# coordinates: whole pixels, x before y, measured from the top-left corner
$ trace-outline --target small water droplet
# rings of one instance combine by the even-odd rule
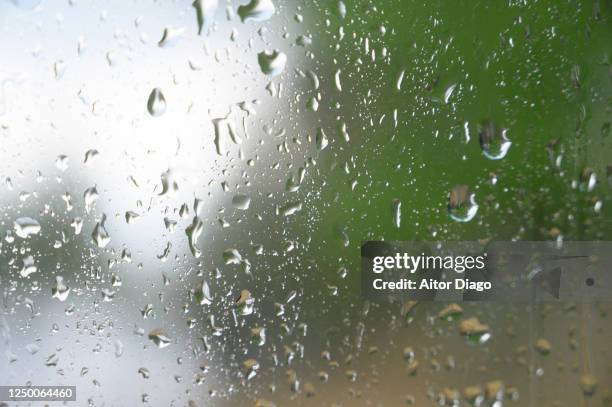
[[[54,72],[54,76],[56,80],[58,80],[62,78],[64,74],[66,66],[65,62],[63,60],[59,60],[54,63],[54,68],[53,66]]]
[[[393,199],[392,204],[392,216],[393,224],[396,228],[400,229],[401,219],[401,201],[398,199]]]
[[[147,109],[150,115],[156,117],[160,116],[164,114],[166,110],[166,100],[160,88],[154,88],[151,92],[148,99],[147,105]]]

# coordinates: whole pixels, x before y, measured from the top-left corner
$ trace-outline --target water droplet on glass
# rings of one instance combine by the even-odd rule
[[[52,287],[52,297],[57,299],[63,302],[68,298],[70,292],[70,288],[65,284],[62,276],[56,276],[56,281]]]
[[[488,334],[489,330],[489,326],[480,322],[477,318],[473,317],[466,319],[462,320],[459,324],[459,330],[462,335],[471,336],[479,336],[483,335]]]
[[[264,74],[272,76],[276,76],[282,73],[285,67],[287,60],[287,56],[283,52],[276,50],[270,51],[272,52],[263,51],[258,54],[258,62],[261,70]]]
[[[78,217],[77,217],[73,219],[70,225],[74,230],[76,236],[80,234],[82,230],[83,222],[82,218]]]
[[[171,338],[161,329],[155,329],[151,331],[150,331],[148,335],[148,338],[160,349],[164,348],[170,345],[171,341]]]
[[[590,397],[594,395],[598,386],[598,382],[596,378],[591,374],[586,374],[581,377],[579,381],[579,385],[582,391],[585,396]]]
[[[479,133],[480,146],[485,157],[492,160],[498,160],[505,157],[512,143],[506,136],[508,130],[504,129],[497,129],[492,121],[487,120],[480,126]]]
[[[111,239],[105,227],[106,215],[103,215],[101,221],[97,223],[94,228],[91,236],[93,241],[97,247],[102,248],[107,246]]]
[[[112,302],[116,293],[115,291],[105,288],[101,290],[101,294],[104,302]]]
[[[116,358],[117,358],[121,357],[123,353],[124,347],[123,343],[119,340],[116,340],[114,344],[114,354]]]
[[[242,194],[236,194],[232,199],[232,205],[237,209],[242,210],[246,210],[248,209],[250,205],[251,199],[249,196]]]
[[[265,328],[261,327],[254,327],[256,328],[251,328],[251,338],[258,346],[262,346],[265,345],[266,339],[266,332]]]
[[[247,5],[243,5],[239,6],[237,12],[240,17],[242,22],[254,21],[255,22],[261,22],[265,21],[269,19],[274,15],[275,11],[275,7],[272,0],[251,0]]]
[[[534,346],[535,350],[542,355],[548,355],[552,351],[552,347],[551,343],[547,340],[543,338],[539,338],[536,342]]]
[[[211,24],[218,6],[218,0],[194,0],[192,4],[196,12],[196,15],[198,27],[198,35],[201,35],[202,31],[206,31]]]
[[[176,192],[179,188],[178,184],[175,179],[174,174],[169,168],[168,170],[161,174],[162,190],[159,195],[162,196],[167,195],[171,195]]]
[[[165,247],[163,251],[160,255],[157,255],[157,258],[162,262],[166,262],[168,259],[169,258],[172,247],[172,246],[171,242],[167,242]]]
[[[479,208],[475,200],[475,194],[471,193],[467,185],[458,185],[453,188],[449,194],[447,209],[452,219],[459,222],[468,222],[474,218]]]
[[[405,69],[402,69],[399,74],[396,83],[396,88],[398,91],[402,89],[401,88],[405,73]]]
[[[126,211],[125,215],[126,223],[128,224],[132,224],[141,216],[137,213],[132,211]]]
[[[401,201],[397,198],[392,200],[392,221],[394,226],[399,229],[400,228],[401,220]]]
[[[338,69],[335,74],[334,77],[334,81],[336,89],[340,92],[342,91],[341,78],[341,71]]]
[[[278,211],[279,215],[284,216],[289,216],[294,214],[302,209],[302,203],[298,201],[294,202],[291,202],[285,205],[278,208]]]
[[[55,165],[57,166],[55,167],[61,171],[66,171],[68,167],[68,157],[65,155],[59,155],[56,159]]]
[[[597,183],[597,177],[596,173],[593,169],[586,167],[581,171],[580,178],[579,189],[584,192],[591,192],[595,187]]]
[[[63,60],[59,60],[54,63],[54,68],[53,66],[54,72],[54,76],[56,80],[58,80],[62,78],[64,74],[66,66],[65,62]]]
[[[243,362],[244,374],[246,379],[249,380],[256,376],[258,370],[260,366],[258,361],[254,359],[248,359]]]
[[[15,220],[14,224],[14,228],[16,235],[20,237],[25,239],[32,235],[39,234],[41,227],[37,220],[29,217],[22,217]]]
[[[23,277],[27,277],[31,274],[36,272],[37,270],[37,265],[36,267],[34,257],[30,255],[22,259],[21,263],[21,267],[20,274]]]
[[[166,101],[164,96],[160,88],[154,88],[151,92],[148,99],[147,104],[147,109],[150,115],[156,117],[160,116],[164,114],[166,110]]]
[[[315,141],[317,149],[319,150],[323,150],[324,149],[328,146],[329,142],[327,135],[321,127],[318,127],[316,131]]]
[[[195,289],[195,295],[197,302],[201,305],[210,305],[212,302],[212,298],[210,294],[210,288],[206,280],[201,280],[197,285]]]
[[[92,162],[91,161],[99,155],[99,154],[98,150],[93,149],[89,149],[85,154],[84,160],[83,162],[84,164],[88,164]]]
[[[184,30],[183,28],[176,28],[169,26],[164,28],[162,37],[158,43],[158,47],[168,47],[174,45],[183,34]]]
[[[254,309],[254,299],[251,295],[250,291],[245,289],[241,291],[239,298],[235,300],[235,305],[240,315],[245,316],[252,314]]]
[[[345,3],[341,0],[339,0],[336,5],[336,8],[337,14],[340,18],[344,19],[346,16],[347,11]]]
[[[312,39],[310,36],[300,35],[296,38],[295,44],[296,42],[296,45],[304,47],[308,46],[312,44]]]
[[[96,186],[89,188],[85,190],[84,195],[85,207],[86,213],[90,213],[91,210],[93,205],[99,198],[99,194],[98,194]]]
[[[456,84],[452,84],[445,90],[444,97],[443,99],[445,104],[448,104],[451,97],[456,87]]]
[[[193,256],[197,258],[201,256],[201,251],[197,247],[197,242],[199,238],[203,231],[204,226],[202,220],[197,216],[195,216],[192,221],[191,225],[186,228],[186,233],[188,238],[188,242],[190,250]]]

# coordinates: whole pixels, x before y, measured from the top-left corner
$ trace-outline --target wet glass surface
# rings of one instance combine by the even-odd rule
[[[611,402],[609,303],[496,304],[370,303],[360,297],[360,244],[367,240],[547,240],[560,244],[572,240],[611,240],[612,106],[612,5],[606,1],[553,2],[279,1],[88,1],[2,0],[0,10],[0,384],[77,385],[78,406],[205,406],[366,405],[603,406]]]

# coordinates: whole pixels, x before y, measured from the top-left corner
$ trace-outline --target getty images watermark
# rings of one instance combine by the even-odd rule
[[[612,242],[521,242],[431,242],[407,241],[397,242],[369,241],[362,244],[362,295],[369,300],[384,301],[392,298],[403,300],[460,301],[515,301],[519,302],[540,301],[612,301]]]

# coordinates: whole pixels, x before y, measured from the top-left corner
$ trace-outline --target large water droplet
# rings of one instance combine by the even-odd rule
[[[193,256],[197,258],[201,256],[201,251],[197,247],[197,242],[203,230],[203,223],[201,219],[196,215],[193,219],[192,224],[186,228],[186,233],[188,238],[188,242],[190,250]]]
[[[316,130],[315,142],[318,150],[322,150],[324,149],[328,146],[329,142],[328,138],[324,130],[320,127]]]
[[[61,171],[66,171],[68,167],[69,161],[67,156],[65,155],[59,155],[56,159],[55,166]]]
[[[449,194],[448,203],[448,211],[452,219],[459,222],[467,222],[474,218],[479,208],[475,200],[475,194],[470,193],[468,185],[458,185],[453,188]]]
[[[20,274],[23,277],[27,277],[31,274],[36,272],[37,270],[33,256],[30,255],[22,259],[21,263],[21,267]]]
[[[580,176],[579,189],[584,192],[589,192],[593,190],[597,184],[597,176],[595,171],[591,168],[585,167],[581,172]]]
[[[240,315],[246,316],[252,314],[254,309],[254,299],[251,295],[250,291],[245,289],[241,291],[240,295],[236,301],[235,300],[235,305]]]
[[[462,320],[459,324],[459,330],[462,335],[470,336],[475,335],[479,336],[485,334],[489,332],[489,326],[480,322],[477,318],[473,317],[466,319]]]
[[[125,219],[127,224],[132,224],[136,222],[136,221],[140,216],[139,214],[133,211],[126,211],[125,215]]]
[[[336,5],[336,12],[339,17],[343,19],[346,17],[347,9],[345,3],[341,0],[339,0]]]
[[[598,382],[596,378],[591,374],[585,374],[580,378],[579,383],[580,387],[582,391],[585,396],[590,397],[594,395],[596,391],[598,386]]]
[[[302,209],[302,204],[299,200],[295,202],[291,202],[283,206],[279,207],[277,211],[279,215],[286,216],[290,216],[294,214]]]
[[[88,164],[91,163],[92,160],[99,155],[99,154],[98,150],[94,149],[89,149],[85,154],[84,160],[83,162],[84,164]]]
[[[25,239],[32,235],[39,234],[41,227],[37,220],[33,219],[29,217],[22,217],[15,220],[14,225],[14,229],[16,234],[20,237]]]
[[[232,205],[237,209],[242,210],[246,210],[248,209],[250,205],[251,199],[249,196],[242,194],[236,194],[232,199]]]
[[[52,297],[57,299],[62,302],[66,300],[70,292],[70,288],[67,286],[65,284],[62,276],[56,276],[56,281],[54,285],[52,287]]]
[[[84,195],[85,207],[86,213],[90,213],[91,210],[93,205],[99,198],[99,194],[98,194],[96,186],[89,188],[85,190]]]
[[[198,26],[198,35],[201,35],[202,31],[206,31],[210,25],[214,18],[214,15],[217,9],[218,5],[218,0],[195,0],[191,5],[195,8]]]
[[[164,348],[170,345],[171,341],[171,338],[161,329],[155,329],[151,331],[150,331],[148,335],[148,338],[160,349]]]
[[[453,93],[456,87],[456,84],[452,84],[445,90],[443,99],[445,104],[448,104]]]
[[[164,28],[164,31],[162,37],[158,43],[158,47],[168,47],[174,45],[183,34],[184,30],[183,28],[176,28],[169,26]]]
[[[103,248],[107,246],[111,239],[105,227],[106,215],[103,215],[101,221],[97,223],[94,228],[91,236],[93,241],[98,247]]]
[[[249,380],[256,376],[258,370],[260,366],[259,362],[257,360],[253,359],[248,359],[243,362],[244,371],[245,377],[248,381]]]
[[[255,22],[261,22],[265,21],[269,19],[274,15],[275,11],[275,7],[272,0],[251,0],[247,5],[243,5],[239,6],[237,12],[240,17],[242,22],[254,21]]]
[[[261,70],[264,74],[272,76],[276,76],[282,73],[285,67],[287,60],[287,56],[283,52],[276,50],[271,51],[273,52],[263,51],[258,54],[258,62]]]
[[[498,160],[505,157],[512,143],[506,136],[508,130],[504,129],[497,129],[491,121],[487,120],[480,126],[479,133],[480,146],[485,157],[492,160]]]
[[[175,179],[175,174],[169,169],[161,174],[162,190],[159,195],[162,196],[167,195],[171,195],[179,189],[178,184]]]
[[[195,291],[195,295],[197,302],[201,305],[210,305],[212,302],[212,300],[210,292],[210,288],[206,280],[201,280],[196,287]]]

